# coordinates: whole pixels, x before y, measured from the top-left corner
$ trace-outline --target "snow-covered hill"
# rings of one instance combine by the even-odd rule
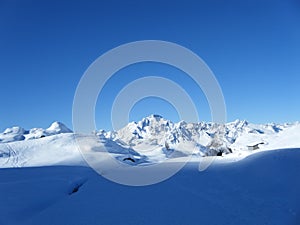
[[[288,148],[300,148],[300,122],[289,124],[273,124],[259,125],[237,120],[233,122],[225,124],[203,123],[187,123],[183,121],[175,123],[157,115],[151,115],[137,122],[132,122],[120,130],[107,132],[102,130],[93,134],[81,135],[77,134],[73,134],[71,130],[61,123],[55,121],[48,129],[34,128],[28,131],[20,127],[7,128],[3,133],[0,133],[0,167],[42,166],[45,165],[83,165],[85,163],[77,144],[81,144],[81,150],[87,151],[91,154],[104,157],[103,151],[108,151],[116,158],[122,161],[126,158],[132,158],[135,164],[152,163],[160,162],[170,158],[179,158],[193,155],[193,157],[215,156],[221,153],[223,155],[222,160],[234,159],[235,160],[243,158],[250,154],[263,150],[268,150]],[[256,150],[248,150],[256,144],[260,148]]]

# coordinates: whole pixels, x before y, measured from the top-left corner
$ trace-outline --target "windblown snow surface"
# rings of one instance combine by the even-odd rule
[[[156,115],[152,115],[137,122],[132,122],[119,131],[99,131],[92,134],[75,134],[62,123],[55,122],[47,129],[35,128],[28,131],[19,127],[7,128],[0,136],[0,218],[0,225],[21,224],[51,225],[112,224],[204,224],[273,225],[300,224],[300,182],[299,178],[300,164],[300,123],[257,125],[238,120],[224,125],[209,123],[174,123]],[[168,160],[178,163],[190,156],[190,162],[174,176],[163,182],[149,186],[137,187],[120,185],[107,180],[92,170],[84,160],[77,143],[89,153],[95,153],[101,158],[104,148],[122,164],[124,158],[132,158],[135,162],[125,162],[137,166],[143,166]],[[215,159],[212,165],[203,172],[198,171],[199,162],[213,158]],[[248,150],[255,145],[259,146],[258,150]],[[215,156],[221,152],[223,156]]]

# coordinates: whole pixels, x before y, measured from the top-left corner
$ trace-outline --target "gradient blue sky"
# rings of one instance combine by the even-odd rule
[[[1,98],[0,107],[0,130],[17,124],[25,128],[38,127],[46,127],[55,120],[64,122],[67,126],[72,127],[72,105],[74,92],[81,77],[89,65],[100,55],[113,48],[125,43],[139,40],[154,39],[174,42],[189,48],[200,56],[213,71],[222,88],[227,107],[228,120],[245,119],[256,123],[279,122],[288,122],[300,120],[300,4],[298,0],[242,1],[155,1],[33,1],[1,0],[0,5],[0,72],[1,76],[0,89]],[[126,68],[119,72],[128,74],[124,76],[115,75],[101,95],[105,101],[98,101],[96,112],[97,128],[109,129],[110,107],[115,96],[122,87],[134,79],[150,74],[168,77],[181,84],[190,94],[198,108],[201,120],[210,121],[210,114],[207,103],[202,93],[187,76],[164,66],[150,63]],[[162,100],[149,98],[139,103],[131,110],[130,119],[137,120],[151,113],[158,113],[169,119],[177,120],[178,116],[172,107]]]

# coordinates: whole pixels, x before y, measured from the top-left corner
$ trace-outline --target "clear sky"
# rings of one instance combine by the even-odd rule
[[[25,128],[38,127],[46,127],[55,120],[63,122],[72,128],[72,105],[74,93],[81,77],[90,64],[103,53],[119,45],[132,41],[153,39],[174,42],[190,49],[199,55],[213,71],[222,88],[227,108],[227,120],[245,119],[255,123],[280,122],[289,122],[300,120],[300,4],[298,0],[266,1],[262,0],[244,1],[217,0],[197,1],[64,1],[35,1],[1,0],[0,5],[0,68],[1,79],[0,86],[0,130],[17,124]],[[210,112],[205,98],[202,93],[187,76],[163,65],[149,63],[129,67],[122,70],[127,76],[115,75],[101,95],[105,101],[100,101],[96,108],[97,128],[110,129],[109,118],[112,101],[120,89],[130,81],[146,75],[157,75],[170,78],[188,90],[200,113],[200,120],[210,121]],[[131,111],[130,120],[137,120],[151,113],[161,114],[165,117],[176,121],[178,116],[173,107],[161,99],[147,98],[136,105]]]

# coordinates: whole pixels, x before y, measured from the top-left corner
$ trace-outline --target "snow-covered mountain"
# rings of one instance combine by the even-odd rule
[[[300,147],[300,122],[289,124],[267,124],[263,125],[257,124],[252,124],[246,121],[237,120],[233,122],[225,124],[207,123],[203,122],[197,123],[187,123],[183,121],[176,123],[165,119],[158,115],[151,115],[138,122],[132,122],[120,130],[113,132],[108,132],[100,131],[98,135],[112,140],[125,147],[129,147],[142,154],[146,154],[147,156],[151,156],[171,151],[175,151],[184,155],[188,155],[192,154],[202,156],[218,155],[218,153],[227,154],[239,151],[247,151],[250,146],[258,145],[260,149],[274,149]]]
[[[187,156],[201,157],[206,156],[224,155],[228,158],[233,157],[237,157],[241,158],[258,151],[250,150],[258,147],[258,150],[268,150],[288,148],[300,148],[300,122],[288,124],[252,124],[246,121],[237,120],[233,122],[225,124],[205,123],[206,122],[194,123],[187,123],[183,121],[174,123],[158,115],[151,115],[137,122],[132,122],[123,128],[117,131],[107,131],[102,130],[93,134],[81,135],[72,133],[72,131],[63,124],[59,122],[54,122],[48,129],[34,128],[28,131],[20,127],[7,128],[3,133],[0,133],[0,167],[16,167],[23,166],[81,164],[85,164],[78,147],[78,142],[81,146],[80,148],[97,155],[104,157],[103,151],[108,151],[116,158],[122,161],[126,158],[132,158],[137,164],[146,163],[154,163],[163,161],[170,158],[179,158]]]
[[[62,133],[73,133],[71,132],[73,131],[66,127],[63,123],[59,122],[56,121],[51,124],[49,128],[45,129],[39,128],[33,128],[29,130],[25,130],[24,128],[16,126],[11,128],[7,128],[3,133],[0,133],[0,143],[6,143],[16,141],[26,140],[42,138],[48,136],[54,135]]]

